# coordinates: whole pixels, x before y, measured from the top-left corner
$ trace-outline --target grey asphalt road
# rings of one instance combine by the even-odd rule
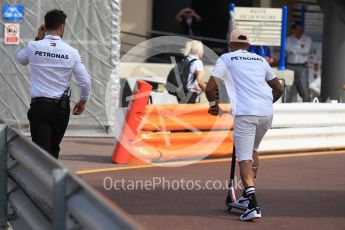
[[[82,172],[81,177],[110,200],[121,207],[146,229],[281,229],[345,229],[345,173],[343,169],[345,161],[345,151],[339,151],[316,153],[266,156],[261,159],[260,171],[256,186],[258,199],[262,208],[263,216],[260,220],[253,222],[241,222],[239,218],[240,212],[235,211],[229,212],[225,211],[224,204],[226,190],[221,188],[204,188],[207,181],[216,182],[224,187],[229,174],[229,159],[217,159],[205,160],[196,164],[180,167],[125,166],[112,164],[110,158],[113,146],[113,139],[71,139],[67,138],[63,141],[61,159],[62,163],[72,170],[78,172]],[[139,187],[133,190],[131,183],[141,183],[155,180],[164,180],[166,184],[158,184],[154,187]],[[181,179],[185,181],[200,181],[201,189],[183,189],[181,185]],[[178,189],[168,188],[166,183],[173,183],[173,181],[180,181],[175,183]],[[115,181],[117,185],[115,189],[114,185]]]

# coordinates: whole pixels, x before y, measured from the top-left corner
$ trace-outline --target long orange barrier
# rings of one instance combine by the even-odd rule
[[[195,115],[204,114],[206,110],[207,111],[209,107],[208,104],[161,104],[157,105],[150,105],[150,109],[149,107],[148,112],[151,116],[164,115],[172,115],[176,116],[185,115]],[[230,104],[219,104],[220,107],[225,111],[230,111],[231,107]]]
[[[196,130],[212,130],[216,129],[220,130],[227,129],[231,129],[233,122],[232,116],[228,114],[221,117],[212,117],[208,115],[202,114],[204,115],[193,116],[175,117],[171,116],[167,117],[149,117],[148,119],[144,118],[142,122],[145,122],[141,129],[144,131],[150,131],[171,130],[187,130],[191,131]]]
[[[137,141],[133,144],[135,150],[139,150],[134,153],[149,162],[156,160],[166,160],[186,158],[205,157],[205,156],[218,157],[232,154],[233,135],[233,131],[209,131],[211,132],[193,133],[195,132],[183,133],[178,133],[146,132],[139,135]],[[130,162],[134,163],[138,163],[138,159],[131,159]]]
[[[209,105],[205,104],[186,104],[152,105],[147,106],[149,95],[152,89],[151,85],[143,81],[138,81],[136,88],[132,96],[135,99],[130,102],[126,116],[122,134],[117,144],[114,149],[112,159],[114,163],[127,163],[150,162],[158,160],[166,160],[212,156],[217,157],[231,154],[233,142],[233,118],[229,111],[231,108],[229,104],[221,104],[220,106],[225,113],[220,116],[212,116],[208,114]]]
[[[201,133],[196,132],[176,133],[149,132],[142,134],[138,135],[138,140],[135,142],[140,142],[149,145],[153,146],[162,145],[192,145],[198,143],[200,144],[205,143],[216,143],[223,142],[232,141],[232,131],[210,131],[206,132],[199,132]]]
[[[198,158],[204,158],[205,156],[212,157],[220,157],[227,156],[232,154],[232,148],[233,142],[225,142],[219,146],[203,145],[201,149],[200,146],[196,145],[190,146],[187,149],[185,145],[165,146],[156,146],[156,147],[144,145],[137,145],[134,149],[134,153],[136,156],[140,156],[141,161],[137,158],[131,158],[128,163],[137,163],[157,161],[176,160]]]
[[[207,112],[209,107],[207,104],[181,104],[177,105],[153,105],[148,107],[140,125],[142,131],[155,131],[178,130],[187,130],[191,131],[200,130],[215,130],[217,129],[222,130],[227,129],[231,129],[233,124],[233,119],[232,115],[228,112],[219,117],[209,115]],[[230,104],[221,104],[220,107],[225,111],[230,111]]]

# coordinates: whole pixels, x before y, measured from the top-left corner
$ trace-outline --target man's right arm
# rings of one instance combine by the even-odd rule
[[[25,65],[29,64],[29,56],[30,42],[16,55],[17,62],[18,61],[20,64]],[[38,28],[37,35],[35,38],[36,42],[38,40],[42,40],[44,38],[46,31],[45,25],[43,24]]]
[[[219,57],[216,63],[212,72],[212,74],[206,86],[205,93],[206,96],[209,102],[210,107],[208,112],[212,115],[219,115],[219,109],[218,104],[216,101],[216,93],[217,87],[220,83],[220,79],[223,79],[224,76],[226,71],[226,67],[222,59],[220,58]]]
[[[17,61],[21,64],[24,65],[28,65],[29,63],[29,48],[28,48],[30,44],[28,42],[27,46],[22,49],[16,56]]]
[[[209,108],[208,113],[215,116],[219,115],[219,108],[218,103],[216,100],[217,80],[217,78],[213,76],[211,76],[206,86],[205,93],[207,98],[209,102]]]

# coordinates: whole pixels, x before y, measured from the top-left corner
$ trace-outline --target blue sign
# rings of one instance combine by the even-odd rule
[[[3,20],[6,21],[12,21],[16,22],[20,21],[24,19],[24,13],[25,7],[22,5],[12,5],[4,4],[2,8],[3,16]]]

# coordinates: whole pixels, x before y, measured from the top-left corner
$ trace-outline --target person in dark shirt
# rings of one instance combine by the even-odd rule
[[[199,25],[202,19],[195,11],[195,10],[189,7],[181,9],[177,14],[175,18],[177,22],[181,24],[182,29],[182,33],[188,35],[192,36],[195,35],[199,35]]]

